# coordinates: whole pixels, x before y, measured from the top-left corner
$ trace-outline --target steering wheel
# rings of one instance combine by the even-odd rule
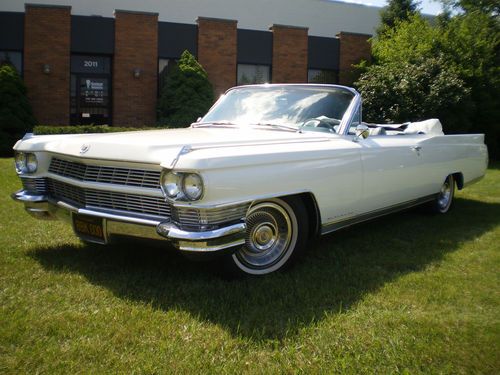
[[[319,128],[324,129],[330,132],[336,133],[337,128],[341,121],[339,119],[331,118],[309,118],[304,121],[301,127],[302,128],[314,128],[318,129]]]

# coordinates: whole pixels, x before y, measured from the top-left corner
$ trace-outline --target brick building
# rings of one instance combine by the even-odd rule
[[[352,64],[371,57],[368,40],[379,21],[379,9],[323,0],[276,0],[272,2],[237,0],[182,0],[156,1],[156,8],[141,9],[142,3],[135,0],[84,1],[60,0],[54,6],[41,3],[23,4],[16,0],[5,0],[0,7],[0,60],[10,60],[21,73],[28,88],[28,94],[38,121],[43,124],[110,124],[133,126],[152,125],[156,120],[156,103],[162,79],[185,49],[193,53],[206,70],[218,96],[230,87],[240,84],[268,82],[283,83],[309,82],[350,84]],[[147,3],[147,7],[155,7],[155,0]],[[126,10],[111,8],[116,4],[116,8],[126,6]]]

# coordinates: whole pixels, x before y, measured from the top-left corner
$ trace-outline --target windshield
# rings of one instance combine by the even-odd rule
[[[335,87],[303,86],[271,86],[252,86],[236,88],[226,93],[200,122],[194,125],[199,126],[207,125],[220,126],[236,125],[241,126],[270,126],[276,128],[290,129],[294,130],[305,129],[315,131],[337,132],[340,123],[350,103],[355,95],[347,90]]]

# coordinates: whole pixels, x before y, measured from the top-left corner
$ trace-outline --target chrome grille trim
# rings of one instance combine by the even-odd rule
[[[170,217],[170,206],[160,197],[156,197],[132,194],[90,189],[82,188],[56,180],[48,178],[47,181],[47,190],[49,197],[68,201],[79,206],[116,210],[157,217],[159,218],[166,219]]]
[[[43,194],[46,192],[46,179],[44,178],[31,178],[21,177],[20,176],[23,187],[23,189],[27,191],[32,193]]]
[[[132,169],[126,168],[95,165],[90,165],[61,159],[53,157],[49,167],[49,172],[53,173],[59,176],[75,179],[81,181],[93,182],[149,188],[160,189],[160,171],[139,169]]]
[[[81,187],[51,178],[31,178],[21,177],[24,189],[30,192],[40,194],[46,194],[52,199],[60,200],[82,208],[119,211],[124,214],[133,214],[161,220],[171,220],[184,230],[197,231],[202,231],[208,228],[218,228],[224,224],[237,222],[244,219],[251,203],[250,202],[216,208],[171,207],[162,197],[158,197],[86,188]]]
[[[251,203],[246,203],[214,209],[202,209],[183,207],[172,207],[171,213],[172,215],[172,220],[182,226],[194,230],[203,230],[207,227],[216,227],[221,224],[225,223],[238,221],[244,219],[247,211]]]

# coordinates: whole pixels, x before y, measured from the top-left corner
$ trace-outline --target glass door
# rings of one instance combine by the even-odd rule
[[[71,74],[70,105],[71,125],[87,125],[92,124],[99,125],[106,124],[111,125],[112,120],[111,115],[111,61],[110,57],[104,56],[78,55],[71,55]]]

